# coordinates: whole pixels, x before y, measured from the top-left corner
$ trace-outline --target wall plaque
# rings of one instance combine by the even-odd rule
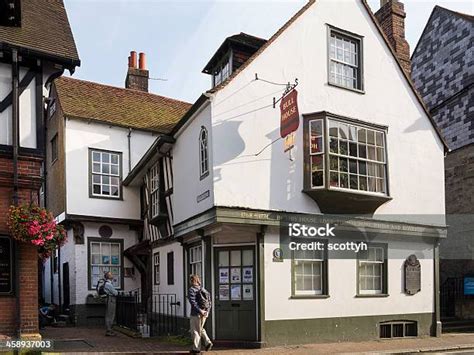
[[[410,255],[406,260],[404,264],[405,276],[405,293],[409,295],[413,295],[421,290],[421,265],[419,261],[415,255]]]
[[[0,237],[0,294],[13,294],[13,249],[12,240],[7,237]]]

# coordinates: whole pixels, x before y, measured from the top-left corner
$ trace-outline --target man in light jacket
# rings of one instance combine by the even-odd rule
[[[116,310],[116,297],[118,294],[118,292],[112,283],[113,277],[111,272],[106,272],[104,276],[105,279],[104,290],[107,295],[106,304],[105,322],[106,328],[106,336],[115,336],[116,334],[112,331],[112,327],[114,322]]]
[[[206,351],[210,351],[213,345],[204,328],[205,323],[209,314],[210,309],[205,309],[203,306],[201,291],[202,287],[199,275],[190,275],[190,286],[188,293],[188,298],[191,305],[190,322],[190,329],[193,342],[191,353],[201,353],[201,339],[203,340],[203,344]],[[210,294],[206,291],[207,294]]]

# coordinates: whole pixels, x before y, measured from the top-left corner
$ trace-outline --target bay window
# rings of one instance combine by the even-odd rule
[[[387,173],[386,127],[343,117],[324,112],[304,115],[304,140],[305,174],[304,192],[308,194],[318,202],[322,211],[326,213],[364,213],[373,212],[376,208],[389,199]],[[350,202],[352,206],[343,206],[345,198],[345,205]],[[327,206],[330,202],[333,206]]]

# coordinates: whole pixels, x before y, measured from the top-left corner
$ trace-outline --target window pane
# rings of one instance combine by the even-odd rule
[[[375,132],[371,130],[367,130],[367,143],[374,145],[375,145]]]
[[[118,164],[119,158],[118,160],[118,156],[119,155],[115,154],[111,156],[111,162],[114,164]]]
[[[365,144],[359,144],[359,157],[365,159],[367,158],[367,153]]]
[[[93,194],[101,194],[101,186],[99,185],[93,185]]]
[[[231,253],[231,266],[240,266],[241,264],[241,251],[239,250],[232,250]]]
[[[331,138],[330,141],[330,152],[333,153],[337,154],[339,153],[338,144],[338,140],[335,138]]]
[[[357,160],[349,159],[349,172],[352,173],[357,174],[358,170],[357,169]]]
[[[384,145],[383,133],[381,132],[376,132],[376,145],[381,147],[385,146]]]
[[[367,191],[367,177],[363,176],[359,176],[359,189],[363,191]]]
[[[119,171],[119,167],[116,165],[112,165],[111,168],[111,174],[114,175],[118,175]]]
[[[331,172],[330,175],[330,186],[337,187],[339,186],[338,177],[339,174],[336,172]]]
[[[93,162],[100,162],[100,153],[98,152],[93,152],[92,154]]]
[[[355,157],[357,157],[357,152],[358,150],[357,143],[353,142],[350,142],[349,145],[349,155]]]
[[[253,251],[251,250],[244,250],[243,253],[243,265],[246,266],[252,266],[253,264]]]
[[[375,147],[373,146],[367,146],[368,156],[367,158],[370,160],[374,160],[375,162],[376,158]]]
[[[341,123],[339,125],[339,137],[343,139],[347,140],[349,136],[349,129],[347,124]]]
[[[339,143],[339,147],[340,151],[339,154],[344,155],[348,155],[348,141],[344,140],[340,140]]]
[[[229,252],[227,251],[220,251],[219,254],[219,266],[229,266]]]
[[[107,163],[111,162],[110,161],[110,154],[108,153],[102,153],[102,162]]]
[[[315,171],[317,172],[312,172],[312,186],[315,187],[319,187],[324,186],[324,175],[323,171]]]
[[[339,171],[343,172],[347,172],[348,170],[348,160],[345,158],[339,158]]]
[[[329,135],[332,137],[338,137],[338,123],[334,121],[330,120],[329,121]]]
[[[110,165],[106,164],[103,164],[102,167],[102,173],[105,174],[109,174],[110,172]]]
[[[349,179],[348,174],[343,173],[341,174],[340,175],[340,187],[344,188],[348,188],[349,186]]]
[[[338,171],[339,167],[338,162],[339,162],[339,158],[331,155],[330,158],[330,170],[334,171]]]
[[[100,163],[93,163],[93,172],[96,173],[100,173],[101,171],[100,167]]]
[[[363,128],[359,128],[358,133],[358,141],[364,143],[368,142],[367,141],[367,130]]]

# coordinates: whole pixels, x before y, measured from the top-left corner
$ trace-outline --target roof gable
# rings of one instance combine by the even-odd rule
[[[415,87],[414,83],[404,69],[394,50],[372,11],[366,0],[356,0],[361,2],[363,6],[376,28],[385,43],[397,65],[402,73],[418,102],[429,119],[433,128],[446,150],[448,150],[448,146],[444,138],[435,122],[431,116],[427,107]],[[244,70],[281,35],[287,29],[314,4],[319,0],[308,0],[307,4],[305,5],[294,15],[253,55],[237,70],[222,83],[219,85],[208,91],[208,93],[216,93],[222,89]]]
[[[35,55],[53,58],[58,62],[64,62],[72,69],[80,63],[78,54],[65,8],[62,0],[29,0],[21,2],[21,27],[4,26],[0,26],[0,47],[3,45],[12,46],[35,52]]]
[[[55,80],[54,84],[62,111],[66,117],[106,123],[111,125],[149,131],[166,134],[170,131],[191,106],[189,103],[165,97],[136,90],[120,88],[82,80],[74,79],[67,77],[62,77]]]

